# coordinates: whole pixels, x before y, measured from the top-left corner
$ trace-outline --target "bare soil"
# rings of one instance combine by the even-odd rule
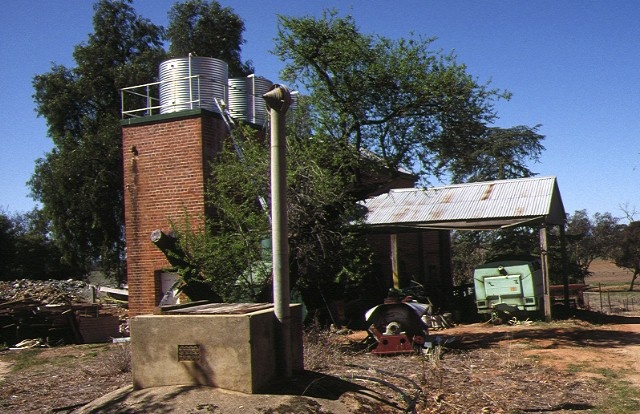
[[[363,342],[366,332],[341,334],[317,331],[305,336],[305,371],[286,381],[277,383],[263,394],[250,395],[199,387],[170,387],[133,391],[126,345],[112,344],[63,346],[54,348],[0,352],[0,413],[224,413],[228,414],[327,413],[469,413],[486,414],[519,413],[640,413],[640,317],[609,315],[585,311],[575,311],[565,319],[551,323],[520,321],[513,325],[472,324],[431,332],[435,342],[452,342],[435,348],[427,355],[416,354],[379,357],[368,352]],[[627,283],[629,276],[606,264],[599,264],[588,283]]]
[[[432,333],[438,341],[456,338],[455,342],[445,347],[436,347],[431,355],[402,355],[381,357],[370,354],[362,346],[361,340],[366,334],[360,332],[344,335],[321,332],[308,339],[306,354],[306,371],[260,395],[249,395],[195,387],[165,387],[161,389],[132,391],[130,372],[123,372],[122,346],[117,344],[68,346],[39,350],[5,351],[0,354],[0,362],[14,366],[27,359],[31,365],[27,368],[6,373],[0,387],[0,412],[23,413],[74,413],[89,412],[122,413],[152,412],[219,413],[382,413],[410,412],[421,413],[545,413],[606,412],[613,392],[607,379],[614,372],[618,381],[640,391],[640,319],[632,318],[602,320],[603,324],[584,321],[589,314],[582,314],[575,318],[561,322],[495,326],[486,324],[463,325]],[[634,406],[640,410],[640,401],[630,401]],[[32,353],[24,359],[17,353]]]
[[[4,375],[0,377],[0,413],[28,413],[69,412],[74,408],[84,405],[101,396],[131,383],[131,376],[127,358],[128,349],[118,344],[95,344],[91,345],[71,345],[49,348],[14,350],[6,350],[0,353],[0,370],[4,371]]]

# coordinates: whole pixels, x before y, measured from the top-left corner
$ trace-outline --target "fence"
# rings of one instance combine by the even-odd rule
[[[611,314],[630,313],[640,312],[640,292],[630,291],[612,291],[602,290],[601,284],[597,290],[583,292],[584,302],[584,307],[589,310],[597,311]]]

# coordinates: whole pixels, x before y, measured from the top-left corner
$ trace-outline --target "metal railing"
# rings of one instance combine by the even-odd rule
[[[121,119],[136,118],[162,113],[162,109],[172,107],[179,105],[189,105],[189,109],[199,108],[201,102],[200,95],[200,75],[192,75],[166,81],[162,81],[127,87],[121,89]],[[189,99],[185,101],[175,101],[168,105],[160,105],[159,92],[161,85],[169,83],[174,83],[187,80],[189,83]],[[196,78],[196,83],[195,90],[192,90],[192,78]],[[140,102],[144,102],[143,106],[138,106]],[[128,109],[130,104],[133,109]]]

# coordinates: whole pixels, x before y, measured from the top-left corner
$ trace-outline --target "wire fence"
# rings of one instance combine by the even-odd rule
[[[596,290],[588,291],[583,292],[584,306],[586,309],[610,314],[635,313],[640,313],[640,292],[630,291],[613,291],[603,290],[600,284]]]

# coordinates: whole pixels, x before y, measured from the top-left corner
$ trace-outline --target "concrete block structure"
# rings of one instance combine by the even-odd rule
[[[262,309],[238,314],[238,304],[216,304],[199,307],[195,313],[185,313],[154,315],[141,315],[131,320],[132,373],[135,389],[169,385],[206,385],[246,393],[258,393],[278,378],[280,364],[277,358],[278,334],[277,321],[271,304],[263,304]],[[295,371],[303,369],[302,341],[302,317],[300,305],[291,305],[292,367]],[[218,314],[206,314],[202,307],[217,305]],[[224,313],[224,308],[234,308],[233,313]],[[250,308],[256,308],[256,304],[246,304]]]

